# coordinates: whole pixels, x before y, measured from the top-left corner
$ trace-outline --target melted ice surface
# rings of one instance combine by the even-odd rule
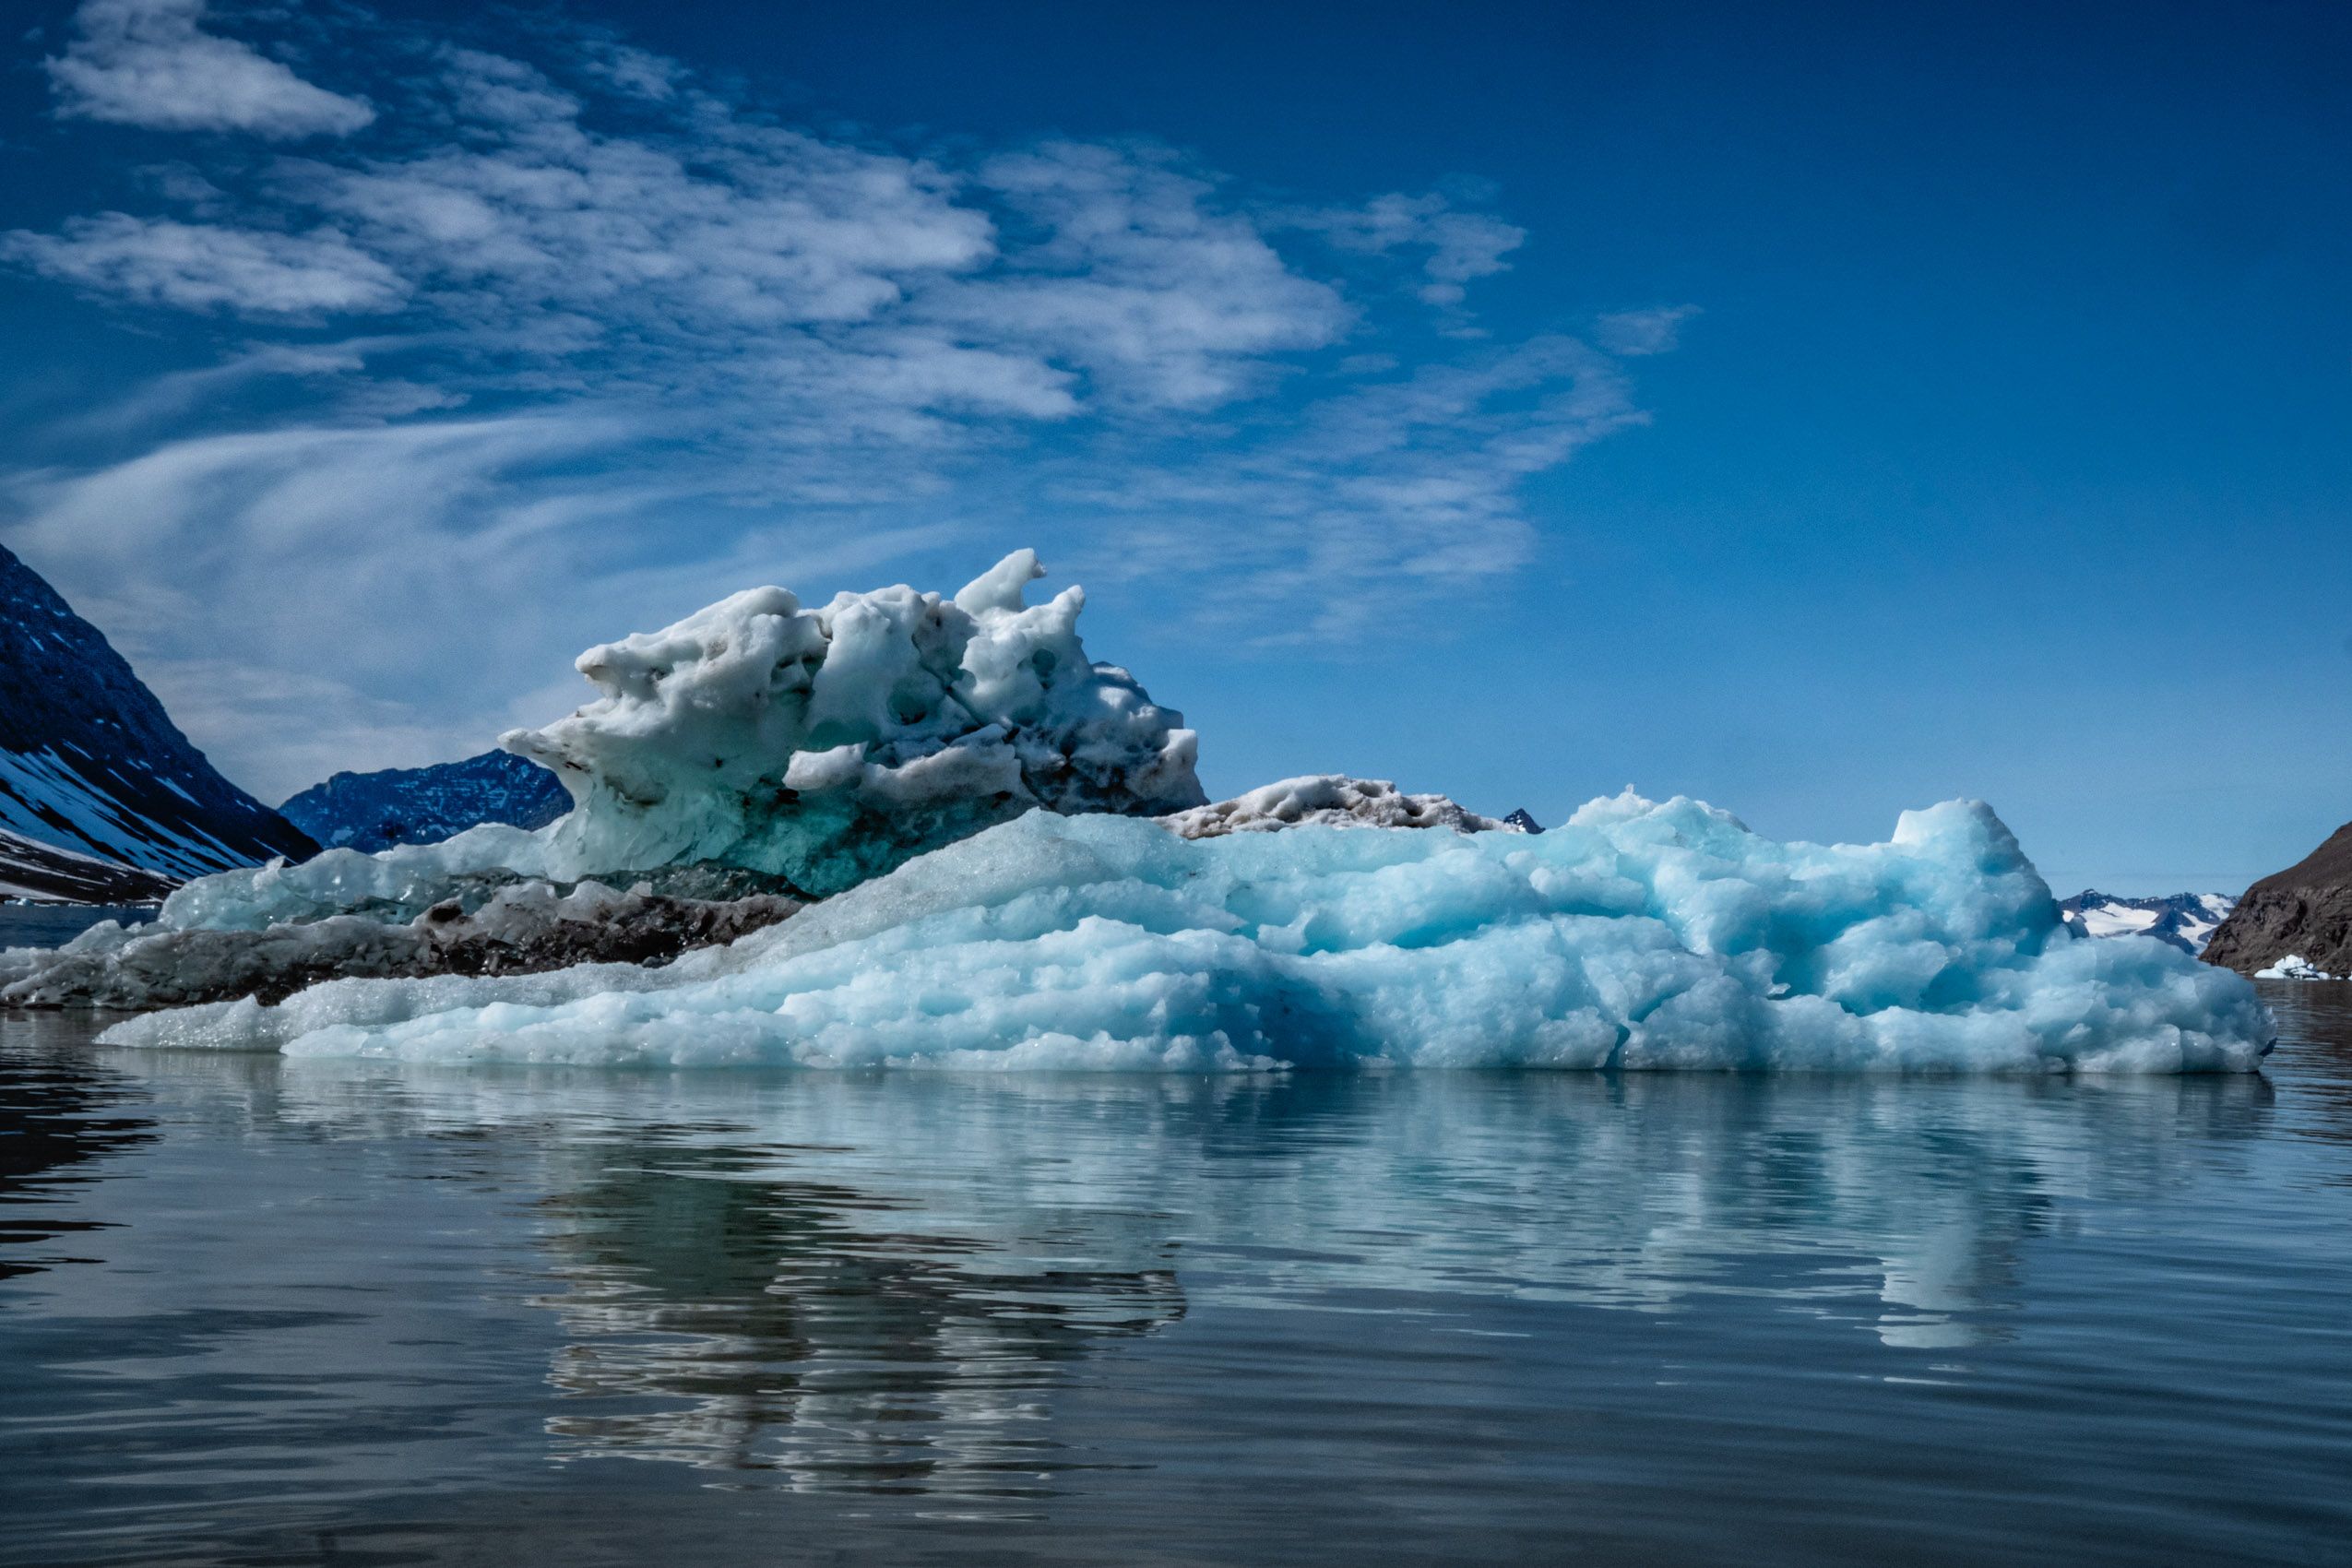
[[[2150,938],[2079,939],[2062,925],[2048,888],[1990,808],[1960,801],[1905,814],[1889,843],[1830,847],[1765,840],[1727,814],[1682,798],[1657,804],[1630,794],[1597,802],[1544,836],[1310,826],[1188,840],[1146,820],[1037,813],[927,854],[768,931],[656,970],[607,966],[500,980],[335,980],[268,1008],[247,1002],[149,1016],[110,1029],[110,1042],[433,1060],[1170,1070],[1381,1065],[2029,1072],[2251,1070],[2275,1032],[2250,983]]]

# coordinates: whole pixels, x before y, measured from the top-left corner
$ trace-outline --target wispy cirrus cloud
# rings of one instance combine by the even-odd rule
[[[1607,314],[1596,322],[1596,341],[1609,352],[1625,358],[1644,357],[1670,351],[1679,346],[1681,327],[1699,313],[1697,307],[1688,304]]]
[[[1250,517],[1253,528],[1213,529],[1222,584],[1211,614],[1264,642],[1348,644],[1408,613],[1434,594],[1458,595],[1527,565],[1538,540],[1518,493],[1526,479],[1561,465],[1590,444],[1645,420],[1618,363],[1576,339],[1550,335],[1320,400],[1285,429],[1200,459],[1140,463],[1111,485],[1090,476],[1072,482],[1085,504],[1127,519],[1092,570],[1102,576],[1181,576],[1202,546],[1202,518]]]
[[[649,520],[691,495],[654,480],[598,469],[595,455],[637,434],[629,414],[573,410],[344,427],[295,427],[176,440],[96,472],[20,472],[0,484],[0,508],[18,519],[11,540],[131,657],[192,736],[234,758],[240,781],[274,801],[316,780],[322,756],[341,754],[338,766],[395,766],[480,749],[506,724],[561,713],[571,652],[624,626],[674,618],[708,599],[712,584],[869,570],[947,535],[937,524],[871,528],[828,540],[766,517],[731,531],[647,537]],[[521,694],[541,695],[542,710],[517,713]]]
[[[1534,553],[1524,481],[1640,416],[1619,359],[1672,346],[1676,312],[1633,313],[1598,324],[1599,337],[1471,340],[1473,286],[1508,268],[1526,232],[1458,196],[1386,192],[1353,205],[1259,196],[1171,148],[1141,141],[909,147],[782,124],[686,66],[566,22],[450,38],[378,14],[339,10],[346,59],[386,63],[364,79],[315,88],[178,0],[91,0],[53,78],[61,114],[98,118],[102,70],[200,77],[244,106],[202,115],[196,89],[138,125],[248,134],[264,145],[183,144],[101,210],[0,235],[0,260],[147,326],[172,315],[241,324],[219,362],[170,373],[68,422],[76,439],[144,443],[109,457],[0,475],[0,527],[153,662],[194,671],[218,663],[222,637],[281,680],[272,703],[325,702],[326,681],[403,745],[457,731],[552,678],[579,644],[793,569],[870,572],[961,538],[974,558],[1039,539],[1085,554],[1094,571],[1218,581],[1221,636],[1348,639],[1415,597],[1507,581]],[[315,760],[224,696],[190,728],[274,787]]]
[[[1181,409],[1212,408],[1252,389],[1276,354],[1323,347],[1337,339],[1350,323],[1349,306],[1331,284],[1293,271],[1248,214],[1218,204],[1215,184],[1160,149],[1059,143],[991,158],[977,170],[977,184],[1006,203],[1016,233],[1002,273],[943,289],[920,304],[966,332],[1019,344],[1084,370],[1110,399]]]
[[[1444,195],[1433,192],[1416,195],[1390,192],[1358,207],[1297,210],[1283,216],[1290,226],[1316,232],[1343,249],[1380,256],[1401,251],[1419,255],[1423,279],[1416,292],[1425,303],[1446,308],[1463,304],[1468,282],[1506,270],[1505,257],[1526,242],[1526,231],[1485,213],[1457,209]]]

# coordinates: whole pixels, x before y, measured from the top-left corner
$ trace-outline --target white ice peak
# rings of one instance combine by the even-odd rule
[[[576,800],[575,811],[550,831],[550,867],[562,875],[713,859],[783,874],[817,893],[836,892],[918,853],[1035,808],[1154,815],[1200,804],[1195,735],[1122,670],[1088,660],[1076,631],[1084,593],[1072,586],[1041,605],[1027,605],[1025,587],[1044,574],[1034,551],[1016,551],[949,600],[902,586],[839,596],[815,610],[775,586],[739,592],[667,628],[590,648],[576,662],[600,697],[547,729],[506,733],[501,745],[553,769]]]

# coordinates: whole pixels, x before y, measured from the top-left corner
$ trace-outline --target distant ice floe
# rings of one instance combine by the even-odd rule
[[[1422,828],[1443,827],[1463,832],[1525,830],[1512,825],[1469,812],[1442,794],[1403,794],[1392,782],[1323,775],[1294,778],[1255,789],[1233,799],[1170,814],[1160,819],[1164,826],[1186,838],[1207,838],[1236,832],[1265,831],[1303,826]]]
[[[932,852],[728,947],[692,953],[664,969],[608,967],[502,978],[332,981],[269,1008],[248,1001],[148,1016],[108,1030],[109,1042],[436,1061],[1232,1071],[1330,1067],[1498,1067],[1985,1072],[2251,1070],[2274,1032],[2250,984],[2154,940],[2077,938],[2008,831],[1982,803],[1953,802],[1904,815],[1889,843],[1827,847],[1764,839],[1728,814],[1684,798],[1657,803],[1629,794],[1593,802],[1544,836],[1313,826],[1187,839],[1148,820],[1035,813]]]
[[[2351,978],[2335,976],[2319,968],[2299,954],[2290,954],[2280,958],[2271,967],[2256,971],[2254,979],[2323,980]]]

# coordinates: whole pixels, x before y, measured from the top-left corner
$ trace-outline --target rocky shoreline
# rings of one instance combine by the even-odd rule
[[[2352,823],[2346,824],[2299,864],[2253,884],[2212,937],[2202,955],[2205,961],[2251,976],[2278,967],[2287,957],[2299,957],[2307,968],[2332,975],[2352,973]]]

